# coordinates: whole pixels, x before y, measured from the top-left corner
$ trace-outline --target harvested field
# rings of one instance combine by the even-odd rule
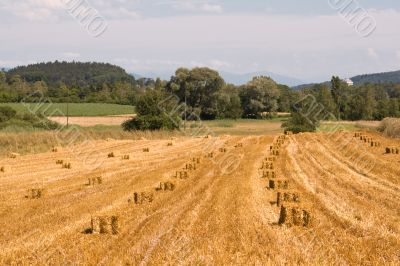
[[[176,138],[172,147],[168,145],[172,140],[97,140],[94,145],[78,146],[74,149],[59,149],[57,153],[49,152],[1,159],[0,164],[13,170],[0,173],[0,265],[66,265],[278,265],[391,265],[400,265],[400,170],[398,166],[400,155],[385,152],[385,147],[400,147],[400,141],[387,138],[377,133],[362,132],[369,138],[382,144],[377,148],[348,132],[330,134],[324,133],[291,135],[286,137],[268,136],[226,136],[207,138]],[[64,169],[54,162],[61,159],[72,165],[71,169]],[[130,154],[131,160],[122,160],[120,155]],[[37,197],[37,192],[39,188],[46,192]],[[275,189],[267,189],[272,179]],[[108,158],[110,152],[120,156]],[[29,189],[33,196],[26,198]]]
[[[113,116],[91,117],[69,117],[69,124],[71,124],[85,127],[89,127],[99,125],[118,126],[120,125],[127,120],[131,119],[135,115],[121,115],[117,116]],[[67,118],[64,116],[60,117],[49,117],[50,120],[57,122],[63,125],[67,125]]]

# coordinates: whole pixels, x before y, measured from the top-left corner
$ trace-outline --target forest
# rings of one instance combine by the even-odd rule
[[[361,85],[349,86],[338,77],[333,77],[330,83],[311,85],[299,90],[294,90],[287,86],[278,84],[270,78],[265,76],[255,77],[247,83],[239,86],[226,83],[217,71],[207,68],[180,68],[176,70],[175,75],[168,80],[142,78],[137,80],[120,67],[109,64],[97,63],[57,62],[43,63],[18,67],[5,71],[0,71],[0,102],[6,103],[11,102],[36,101],[39,96],[54,102],[95,103],[112,103],[128,105],[136,105],[140,97],[154,91],[175,96],[182,103],[186,103],[186,112],[206,120],[221,119],[252,118],[257,119],[270,117],[277,112],[295,112],[299,103],[307,96],[312,96],[318,104],[324,107],[324,111],[333,114],[334,119],[351,120],[380,120],[386,117],[400,117],[400,83],[387,82],[367,83]]]

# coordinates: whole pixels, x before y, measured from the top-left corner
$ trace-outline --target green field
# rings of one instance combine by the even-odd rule
[[[94,117],[99,116],[119,115],[134,114],[136,109],[132,106],[112,104],[94,103],[69,103],[69,115],[73,116]],[[27,113],[31,112],[42,113],[47,116],[65,116],[67,113],[67,104],[65,103],[37,104],[33,103],[29,104],[15,103],[0,103],[0,106],[9,106],[16,110],[19,114]]]

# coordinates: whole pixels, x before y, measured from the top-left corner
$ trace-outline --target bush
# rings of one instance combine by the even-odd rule
[[[145,116],[139,116],[133,119],[127,121],[122,124],[123,131],[142,130],[151,130],[151,131],[164,129],[165,130],[173,130],[178,128],[169,117],[165,116],[163,116],[143,115]]]
[[[181,119],[177,113],[176,115],[175,106],[176,104],[169,95],[161,91],[149,90],[142,96],[138,99],[137,104],[137,117],[127,121],[122,124],[123,131],[144,130],[171,130],[178,129],[181,123]]]
[[[41,115],[37,115],[26,113],[21,115],[17,115],[17,112],[13,109],[7,106],[3,106],[5,107],[0,107],[0,129],[13,129],[24,130],[22,129],[31,130],[37,129],[50,130],[55,130],[61,127],[58,123],[48,120],[45,116]]]
[[[0,123],[1,123],[5,122],[15,117],[17,113],[14,109],[8,106],[0,106]]]
[[[312,122],[302,115],[298,113],[292,113],[292,115],[290,119],[286,122],[282,124],[282,128],[284,128],[285,132],[290,131],[291,131],[296,134],[302,132],[315,132],[318,125],[318,123],[316,122]]]
[[[400,138],[400,119],[398,118],[385,118],[381,123],[378,129],[381,132],[390,137],[399,138]]]

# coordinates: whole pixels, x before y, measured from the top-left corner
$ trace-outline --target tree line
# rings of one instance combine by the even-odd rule
[[[51,63],[44,63],[15,68],[8,71],[0,71],[0,102],[18,102],[29,96],[28,100],[35,100],[36,92],[54,102],[93,102],[127,104],[137,106],[144,103],[148,105],[151,99],[159,99],[161,94],[174,95],[180,103],[185,103],[185,112],[181,114],[182,118],[189,116],[189,119],[227,119],[250,118],[258,119],[271,117],[277,112],[287,112],[298,113],[307,108],[307,104],[302,103],[302,99],[312,96],[314,103],[323,108],[325,113],[329,113],[330,117],[320,117],[320,119],[365,120],[381,119],[385,117],[400,117],[400,84],[386,83],[349,86],[338,77],[333,77],[330,83],[324,84],[311,85],[300,90],[293,90],[287,86],[278,84],[269,77],[262,76],[254,78],[247,83],[240,86],[227,84],[217,71],[207,68],[179,68],[169,80],[141,78],[136,80],[122,68],[108,64],[95,63],[57,62]]]

